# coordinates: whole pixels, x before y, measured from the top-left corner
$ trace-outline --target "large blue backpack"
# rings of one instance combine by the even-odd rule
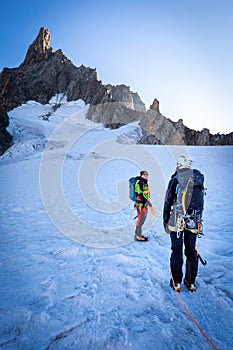
[[[136,194],[135,189],[136,181],[136,177],[131,177],[129,180],[129,198],[133,201],[135,202],[136,200]]]

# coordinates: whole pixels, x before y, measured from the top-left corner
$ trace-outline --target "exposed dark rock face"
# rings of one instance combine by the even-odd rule
[[[82,99],[87,103],[94,104],[100,103],[106,93],[106,88],[97,78],[97,74],[96,69],[87,68],[83,66],[77,67],[59,50],[53,52],[50,46],[50,33],[45,27],[41,28],[37,37],[29,47],[23,62],[18,68],[9,69],[5,68],[0,76],[0,103],[6,110],[10,110],[18,106],[23,102],[30,100],[34,100],[43,104],[48,103],[52,96],[58,93],[64,93],[67,97],[68,101]]]
[[[0,75],[0,105],[7,111],[11,110],[16,107],[29,100],[34,100],[45,105],[51,98],[58,93],[62,93],[67,96],[68,101],[81,99],[86,103],[92,105],[96,105],[100,103],[113,101],[120,102],[132,109],[138,109],[145,110],[145,105],[141,100],[137,93],[132,93],[129,88],[124,85],[116,86],[108,85],[108,87],[104,85],[98,79],[96,70],[82,65],[79,67],[74,66],[72,62],[65,56],[61,50],[53,51],[50,45],[50,33],[45,27],[41,28],[37,37],[29,47],[22,64],[17,68],[4,68]]]
[[[142,131],[142,137],[140,141],[141,144],[177,145],[233,145],[233,132],[226,135],[215,134],[217,135],[210,134],[209,129],[204,129],[201,131],[197,131],[190,129],[184,125],[182,119],[178,120],[178,122],[174,122],[160,113],[159,108],[159,101],[155,99],[147,112],[130,109],[125,106],[125,104],[119,103],[100,104],[97,106],[93,106],[88,110],[87,118],[95,122],[101,122],[107,127],[116,128],[129,123],[132,122],[138,121]]]
[[[149,109],[139,124],[142,128],[143,136],[140,142],[144,144],[183,145],[198,145],[202,146],[211,145],[233,145],[233,132],[226,135],[224,134],[217,134],[213,135],[206,128],[201,131],[197,131],[190,129],[184,125],[182,119],[178,120],[178,122],[174,122],[159,113],[159,104],[156,99],[156,108]],[[155,106],[154,102],[151,106]]]
[[[8,122],[8,117],[5,111],[9,111],[25,102],[29,100],[34,100],[45,105],[55,95],[59,93],[66,95],[68,101],[81,99],[86,103],[91,105],[87,115],[87,118],[113,128],[135,121],[140,122],[143,136],[140,143],[161,144],[214,145],[225,145],[233,144],[233,133],[226,135],[214,135],[210,134],[208,129],[203,129],[201,132],[190,129],[184,125],[182,119],[175,123],[162,115],[159,109],[159,101],[155,98],[148,111],[137,93],[130,92],[130,87],[123,85],[114,86],[110,84],[104,86],[98,78],[96,69],[83,66],[77,67],[65,56],[61,50],[53,51],[50,45],[50,33],[45,27],[41,28],[37,37],[29,47],[24,60],[20,66],[16,68],[4,68],[0,75],[0,94],[1,118],[1,127],[0,150],[4,151],[11,144],[11,138],[6,129]]]
[[[0,106],[0,155],[1,155],[9,148],[12,143],[12,137],[6,129],[9,125],[9,119],[7,114],[5,110]]]
[[[131,92],[130,87],[127,86],[123,84],[115,86],[108,84],[106,86],[108,90],[111,97],[110,101],[115,102],[120,102],[127,108],[133,110],[142,112],[146,112],[146,107],[145,105],[140,98],[140,96],[136,93]]]
[[[201,131],[195,131],[185,126],[184,126],[186,138],[186,141],[188,145],[199,145],[204,146],[213,145],[217,146],[218,145],[233,145],[233,132],[232,132],[228,134],[211,134],[208,129],[205,128]]]
[[[140,121],[145,113],[131,109],[127,108],[124,103],[118,102],[114,102],[110,103],[104,103],[94,106],[90,107],[87,114],[87,118],[93,120],[91,121],[103,123],[107,127],[109,127],[114,129],[121,126],[125,125],[131,122]]]
[[[134,95],[126,85],[115,86],[110,85],[105,86],[98,79],[96,70],[82,65],[79,67],[74,66],[72,62],[65,56],[61,50],[53,51],[50,45],[50,33],[45,27],[41,28],[37,37],[29,47],[23,62],[18,68],[9,69],[5,67],[0,75],[0,104],[8,111],[18,106],[23,102],[30,100],[34,100],[43,104],[48,103],[51,98],[58,93],[62,93],[66,95],[68,101],[82,99],[86,104],[95,105],[104,102],[108,102],[113,99],[116,102],[120,102],[124,103],[126,107],[134,109],[136,105],[145,110],[145,106],[136,92]]]

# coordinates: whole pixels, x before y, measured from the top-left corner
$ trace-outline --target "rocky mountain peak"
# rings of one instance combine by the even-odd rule
[[[131,91],[129,87],[123,85],[115,87],[111,85],[105,85],[98,79],[96,68],[92,68],[82,65],[79,67],[75,66],[63,53],[61,49],[54,52],[50,46],[50,32],[46,27],[41,27],[36,38],[28,48],[24,61],[19,67],[11,69],[5,68],[0,75],[0,105],[8,111],[18,106],[24,101],[33,100],[43,104],[48,103],[49,100],[58,93],[66,95],[68,101],[81,99],[86,103],[92,105],[108,102],[120,102],[129,108],[136,109],[145,110],[145,105],[141,100],[138,94]]]
[[[48,59],[51,55],[52,51],[52,49],[50,46],[50,33],[48,29],[44,27],[43,27],[41,28],[40,28],[39,32],[36,38],[33,42],[29,47],[24,60],[23,64],[33,64],[39,61],[44,59]]]
[[[72,101],[80,99],[91,106],[86,117],[94,121],[101,122],[109,127],[117,127],[135,121],[139,122],[142,131],[142,135],[141,143],[152,144],[176,144],[199,145],[218,145],[233,144],[233,133],[226,135],[211,135],[208,129],[199,132],[187,128],[183,123],[182,118],[177,122],[173,122],[161,114],[159,108],[159,101],[155,98],[147,112],[146,107],[138,94],[131,91],[130,87],[123,84],[114,86],[110,84],[105,85],[98,79],[96,69],[84,66],[76,67],[63,53],[60,49],[54,52],[50,46],[50,33],[47,28],[41,27],[37,36],[28,49],[23,63],[18,68],[4,68],[0,75],[0,132],[3,136],[0,140],[0,155],[11,144],[12,140],[6,129],[8,124],[8,117],[7,112],[27,101],[34,100],[40,103],[44,104],[48,103],[53,96],[60,93],[66,96],[68,101]]]

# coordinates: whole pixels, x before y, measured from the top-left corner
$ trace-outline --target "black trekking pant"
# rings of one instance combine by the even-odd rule
[[[185,278],[190,284],[194,283],[197,275],[198,269],[198,259],[196,249],[196,241],[197,235],[187,230],[180,232],[170,232],[171,244],[171,250],[170,265],[171,273],[174,283],[181,283],[183,275],[182,269],[183,263],[183,243],[184,245],[184,252],[186,257],[186,261]]]

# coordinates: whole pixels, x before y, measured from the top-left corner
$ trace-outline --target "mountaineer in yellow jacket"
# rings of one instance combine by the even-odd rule
[[[150,201],[150,188],[148,184],[148,172],[144,170],[140,171],[140,176],[136,176],[136,182],[135,186],[136,198],[135,207],[137,210],[137,220],[135,232],[135,240],[140,241],[147,241],[148,239],[144,236],[142,234],[142,227],[145,222],[148,212],[148,207],[152,207],[152,205]]]

